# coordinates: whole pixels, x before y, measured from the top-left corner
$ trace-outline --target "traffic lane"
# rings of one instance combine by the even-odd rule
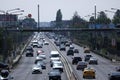
[[[106,69],[110,69],[107,71],[111,70],[115,70],[115,67],[119,65],[120,65],[120,63],[115,63],[109,60],[98,55],[92,52],[89,53],[92,55],[92,56],[97,58],[98,60],[98,64],[102,66],[100,67],[104,67],[102,68],[107,67]],[[79,46],[74,44],[75,47],[81,50],[79,51],[81,52],[80,55],[81,57],[82,55],[83,59],[86,54],[85,52],[84,54],[84,48],[83,48]]]
[[[35,48],[34,50],[35,50],[34,52],[35,56],[33,58],[29,57],[31,58],[27,57],[26,59],[25,55],[26,54],[24,54],[19,63],[20,63],[12,72],[12,74],[15,80],[34,80],[32,79],[39,80],[49,80],[48,77],[48,73],[52,68],[50,66],[50,59],[49,58],[50,54],[48,54],[52,51],[51,50],[56,50],[52,48],[53,49],[51,49],[52,45],[47,45],[49,46],[45,45],[44,46],[42,49],[43,49],[43,52],[44,50],[47,57],[46,62],[47,63],[46,67],[47,67],[45,71],[44,69],[42,74],[32,74],[32,67],[34,64],[34,63],[36,56],[36,51],[39,49]],[[67,80],[66,74],[64,73],[62,73],[62,80]]]
[[[41,70],[44,72],[42,74],[36,75],[37,74],[33,75],[32,72],[32,68],[34,64],[35,59],[37,55],[36,54],[37,49],[34,49],[34,57],[26,57],[24,53],[19,63],[15,69],[11,71],[13,72],[11,73],[14,78],[14,80],[34,80],[32,79],[39,80],[44,80],[45,79],[47,75],[46,76],[47,72],[46,71],[48,70]],[[38,77],[37,78],[37,76],[38,76]]]
[[[108,78],[108,74],[113,71],[115,71],[115,65],[114,65],[110,62],[109,61],[104,59],[105,58],[101,59],[103,58],[97,55],[96,57],[93,53],[89,53],[91,54],[97,58],[98,58],[98,65],[89,65],[87,66],[93,67],[96,71],[96,80],[102,80],[100,79],[105,80],[109,79]],[[75,54],[75,56],[80,56],[84,57],[85,53],[82,52],[84,51],[83,48],[80,47],[80,51],[81,49],[80,54]],[[70,62],[72,61],[72,58],[71,57],[67,57]],[[81,74],[79,71],[77,71],[79,75],[80,74]],[[79,47],[76,47],[75,45],[75,47],[79,49]],[[73,67],[76,68],[76,66]],[[82,74],[81,76],[82,79]]]
[[[98,61],[99,65],[88,65],[89,67],[93,67],[96,71],[96,79],[94,80],[102,80],[100,79],[104,80],[108,79],[108,73],[111,73],[109,72],[114,71],[114,67],[108,67],[111,66],[115,66],[113,65],[112,64],[107,62],[108,61],[104,61],[104,62],[100,60],[98,60],[99,62]],[[81,71],[77,70],[76,70],[76,66],[74,65],[73,67],[75,68],[73,69],[77,71],[77,73],[79,76],[80,74],[81,80],[83,75]],[[82,50],[80,54],[76,54],[76,52],[74,56],[78,56],[82,56],[82,57],[84,61],[84,57],[85,53],[81,53],[84,51],[81,49]],[[73,56],[67,56],[67,58],[72,66],[72,62],[71,64],[72,61],[72,58]],[[62,52],[64,55],[65,57],[66,55],[67,51],[62,51]],[[66,49],[68,50],[68,48]],[[59,50],[59,47],[58,48]],[[90,52],[90,54],[91,54],[91,53]],[[103,65],[103,63],[104,63],[104,64]],[[109,64],[109,65],[108,66],[108,64]]]
[[[33,63],[33,59],[35,58],[27,58],[24,56],[23,56],[17,66],[12,70],[11,74],[14,78],[16,80],[25,80],[25,79],[31,70],[32,66],[31,66]]]
[[[103,72],[102,72],[103,70],[101,70],[101,68],[98,67],[98,65],[88,65],[88,67],[91,67],[94,68],[96,70],[96,79],[93,79],[93,80],[106,80],[108,76],[104,75]],[[72,58],[73,56],[67,56],[67,58],[72,66],[73,67],[73,70],[74,72],[77,73],[78,78],[79,77],[80,80],[86,80],[86,79],[83,79],[83,71],[80,70],[76,70],[76,65],[72,65]],[[63,53],[66,56],[66,52],[62,51]],[[75,54],[75,56],[80,56],[81,55]],[[98,68],[98,69],[97,69]],[[104,71],[105,71],[105,70]]]
[[[48,39],[48,38],[45,39],[49,42],[49,46],[47,48],[46,46],[48,45],[44,45],[47,52],[47,55],[49,59],[48,63],[49,63],[50,70],[49,71],[53,69],[50,67],[50,53],[52,50],[56,50],[55,46],[52,44],[51,43]],[[63,73],[62,71],[61,78],[63,80],[68,80],[65,70],[64,71]]]

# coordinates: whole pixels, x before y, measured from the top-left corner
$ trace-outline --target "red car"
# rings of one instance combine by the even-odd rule
[[[38,50],[37,52],[37,56],[42,53],[44,53],[44,51],[42,50]]]

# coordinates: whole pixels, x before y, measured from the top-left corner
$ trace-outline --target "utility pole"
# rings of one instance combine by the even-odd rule
[[[40,19],[39,16],[40,18],[39,13],[39,3],[38,5],[38,29],[40,26]]]
[[[95,31],[95,50],[97,50],[97,32]],[[95,28],[96,30],[96,4],[94,7],[95,13],[94,11],[95,15],[94,14],[95,17]]]

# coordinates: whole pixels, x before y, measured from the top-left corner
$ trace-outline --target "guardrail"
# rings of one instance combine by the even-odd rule
[[[54,48],[59,52],[63,63],[65,67],[64,67],[67,74],[68,80],[80,80],[78,78],[73,71],[73,70],[69,62],[65,56],[59,51],[53,42],[48,39],[51,44],[53,44]]]

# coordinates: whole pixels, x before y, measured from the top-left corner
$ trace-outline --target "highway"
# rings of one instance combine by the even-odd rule
[[[48,76],[48,72],[51,70],[50,63],[50,58],[49,58],[51,50],[55,50],[54,46],[51,44],[47,45],[44,45],[43,48],[35,48],[34,51],[34,55],[36,56],[32,57],[26,57],[24,53],[18,65],[12,70],[11,74],[14,78],[14,80],[49,80]],[[43,68],[42,73],[43,74],[32,74],[32,68],[34,64],[35,59],[37,55],[36,52],[38,49],[42,49],[46,55],[47,57],[46,61],[45,59],[46,65],[46,69],[44,70]],[[67,80],[67,77],[65,71],[60,75],[62,76],[62,80]]]
[[[54,41],[53,39],[44,38],[48,41],[49,41],[49,45],[44,45],[43,48],[41,48],[44,52],[45,50],[46,57],[47,55],[46,64],[46,68],[47,66],[46,70],[42,70],[43,73],[41,74],[32,74],[32,67],[34,63],[35,59],[37,55],[36,55],[36,51],[40,48],[34,48],[34,54],[35,56],[33,57],[25,57],[25,54],[23,54],[21,59],[18,65],[12,70],[11,74],[14,78],[14,80],[49,80],[48,77],[48,73],[51,69],[50,64],[50,60],[49,55],[50,57],[50,51],[52,50],[56,50],[56,48],[59,52],[59,47],[55,46]],[[92,80],[108,80],[108,74],[113,71],[115,71],[115,67],[119,65],[120,65],[120,63],[114,63],[109,60],[106,59],[100,56],[95,54],[92,51],[90,54],[98,59],[98,65],[87,65],[90,67],[94,68],[96,72],[96,79],[89,79]],[[72,65],[72,58],[73,56],[66,56],[67,50],[70,48],[68,47],[67,46],[66,51],[60,51],[60,52],[68,61],[71,66],[73,73],[76,75],[77,79],[78,80],[90,80],[88,79],[83,79],[82,75],[83,77],[83,75],[81,70],[76,70],[76,65]],[[79,54],[77,53],[76,52],[74,56],[79,56],[82,57],[83,61],[84,59],[84,57],[86,53],[84,53],[84,51],[83,47],[81,47],[75,44],[73,44],[74,47],[78,49],[79,49]],[[67,77],[66,72],[64,67],[64,72],[62,74],[62,80],[70,80]]]
[[[94,80],[108,80],[108,75],[110,72],[114,72],[115,71],[115,67],[119,65],[120,65],[120,64],[118,61],[117,63],[111,62],[111,61],[104,58],[100,56],[95,54],[96,53],[91,52],[90,53],[92,56],[97,58],[98,60],[98,65],[88,65],[88,67],[91,67],[95,69],[96,73],[96,79],[91,79]],[[89,80],[87,79],[83,79],[82,75],[83,77],[83,75],[81,70],[76,70],[76,65],[72,65],[72,58],[73,56],[66,56],[67,51],[69,49],[68,46],[66,51],[62,51],[63,55],[67,57],[65,58],[67,58],[70,63],[72,66],[73,70],[76,75],[78,79],[79,80]],[[79,54],[77,53],[76,52],[74,56],[79,56],[82,57],[83,61],[84,60],[84,56],[87,54],[90,54],[88,53],[84,53],[84,48],[79,46],[75,44],[72,45],[77,49],[79,49]],[[51,40],[52,43],[54,40]],[[59,48],[58,49],[59,51]]]

